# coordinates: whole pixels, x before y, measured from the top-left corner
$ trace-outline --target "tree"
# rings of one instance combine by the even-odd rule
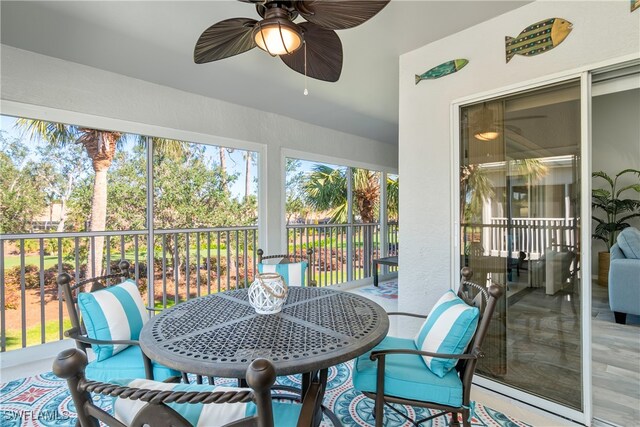
[[[316,164],[312,171],[303,183],[303,187],[307,203],[318,211],[328,211],[331,216],[331,221],[335,223],[345,223],[347,219],[347,169],[341,168],[335,169],[329,166],[321,164]],[[355,213],[359,215],[363,223],[374,223],[379,201],[379,180],[377,172],[361,169],[352,169],[353,190],[352,191]]]
[[[256,199],[252,196],[245,198],[243,204],[231,197],[227,185],[237,179],[237,175],[228,175],[220,166],[213,164],[206,155],[206,146],[198,144],[187,144],[183,153],[179,156],[169,156],[157,155],[154,147],[154,225],[157,229],[168,228],[199,228],[236,225],[253,225],[256,220]],[[184,266],[184,255],[187,249],[184,234],[180,234],[177,239],[167,241],[167,250],[178,266],[178,278]],[[228,271],[235,272],[237,267],[231,264]],[[227,245],[235,245],[232,241]]]
[[[43,159],[43,163],[51,165],[51,172],[47,178],[47,203],[50,209],[50,217],[55,202],[60,204],[60,219],[56,231],[61,232],[65,230],[68,212],[68,202],[74,188],[81,177],[87,173],[88,166],[83,160],[81,155],[82,147],[75,144],[68,144],[62,147],[53,146],[50,144],[38,147],[38,154]],[[84,218],[89,217],[89,212]]]
[[[286,160],[286,180],[285,187],[286,199],[285,203],[286,219],[286,223],[290,224],[293,217],[302,218],[306,220],[306,216],[308,213],[308,207],[304,201],[304,194],[302,186],[304,179],[304,173],[300,171],[301,161],[296,159],[288,158]]]
[[[0,233],[25,233],[30,232],[33,218],[38,216],[46,207],[45,198],[46,194],[47,178],[50,168],[42,167],[30,159],[28,148],[21,144],[19,139],[8,140],[4,132],[0,136]]]
[[[399,215],[399,177],[392,178],[391,176],[387,176],[387,201],[388,221],[398,221]]]
[[[107,208],[107,172],[114,158],[117,146],[121,142],[122,132],[105,131],[39,120],[19,119],[16,124],[30,135],[32,139],[41,139],[55,146],[63,146],[73,143],[78,144],[84,148],[91,161],[94,174],[91,203],[90,225],[89,230],[93,232],[105,231]],[[104,236],[95,236],[94,242],[87,268],[88,277],[93,277],[102,271],[102,264],[104,240]]]
[[[480,217],[482,209],[483,203],[494,196],[494,191],[493,186],[484,169],[479,164],[465,165],[460,167],[460,211],[462,223],[476,222],[481,221]]]
[[[243,155],[245,162],[245,199],[249,199],[248,198],[251,192],[251,168],[252,164],[255,160],[255,152],[249,151],[245,151]]]

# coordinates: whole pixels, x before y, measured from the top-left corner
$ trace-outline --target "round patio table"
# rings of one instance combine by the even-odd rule
[[[244,378],[248,366],[255,358],[266,358],[272,362],[278,375],[303,374],[302,391],[304,395],[310,381],[317,377],[325,388],[328,367],[348,361],[370,350],[386,336],[389,326],[388,316],[383,308],[367,298],[354,294],[322,288],[306,287],[291,287],[286,301],[280,314],[258,315],[248,302],[247,289],[234,290],[192,299],[165,310],[145,324],[140,335],[140,345],[145,354],[157,362],[180,371],[206,376]]]
[[[223,292],[190,300],[165,310],[147,323],[142,330],[140,340],[141,348],[151,359],[177,370],[208,376],[243,378],[250,363],[257,358],[268,358],[274,365],[278,375],[287,375],[323,369],[352,359],[370,350],[382,340],[388,331],[389,323],[387,314],[382,307],[367,298],[354,294],[322,288],[302,287],[292,287],[281,312],[273,315],[259,315],[249,304],[246,289]]]

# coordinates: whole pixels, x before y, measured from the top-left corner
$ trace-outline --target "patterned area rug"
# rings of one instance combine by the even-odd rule
[[[379,283],[378,287],[371,285],[358,289],[358,292],[378,296],[383,298],[392,299],[398,299],[398,284],[397,280],[385,281],[387,282]]]
[[[45,426],[49,427],[74,426],[76,421],[75,408],[66,386],[66,382],[57,378],[51,371],[37,376],[20,379],[0,385],[0,424],[5,427],[14,426],[34,427]],[[324,404],[335,413],[344,426],[374,426],[374,420],[372,416],[373,402],[354,389],[351,382],[352,362],[330,368],[328,388],[325,395]],[[527,425],[480,404],[476,404],[472,425],[487,426],[514,427]],[[408,427],[412,425],[389,409],[385,408],[385,427]],[[397,409],[413,418],[423,418],[429,414],[427,409],[396,405]],[[278,383],[291,386],[300,386],[300,376],[279,377]],[[113,398],[95,395],[94,399],[98,405],[107,410],[111,408]],[[448,426],[449,418],[440,417],[421,425],[435,427]],[[220,384],[235,385],[235,380],[220,379]],[[325,418],[321,426],[331,426],[329,420]]]

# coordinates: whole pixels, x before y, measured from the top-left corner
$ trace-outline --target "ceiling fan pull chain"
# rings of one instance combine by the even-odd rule
[[[306,42],[307,41],[303,40],[304,46],[304,79],[305,77],[304,83],[305,81],[304,95],[306,96],[308,95],[307,82],[308,78],[307,73],[307,47]]]

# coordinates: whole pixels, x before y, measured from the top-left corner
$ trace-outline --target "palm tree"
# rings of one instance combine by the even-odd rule
[[[107,206],[107,176],[108,170],[115,157],[117,148],[122,142],[123,132],[106,131],[39,120],[23,119],[18,119],[17,125],[33,139],[41,139],[54,146],[62,146],[73,143],[81,145],[86,151],[92,162],[94,177],[90,215],[89,230],[98,232],[106,230]],[[87,277],[92,277],[101,274],[104,245],[104,236],[96,236],[89,243],[89,257],[87,265]],[[170,139],[153,137],[154,152],[161,156],[177,157],[186,152],[187,143]],[[138,144],[145,144],[148,138],[144,136],[138,136]]]
[[[399,216],[399,177],[393,178],[389,176],[387,178],[387,207],[389,220],[397,221]]]
[[[331,221],[335,223],[347,223],[347,187],[346,170],[342,169],[335,169],[329,166],[320,164],[316,164],[302,185],[305,198],[308,204],[317,211],[330,211]]]
[[[255,158],[255,153],[251,151],[245,151],[243,155],[245,162],[245,200],[247,200],[251,191],[251,166]]]
[[[347,170],[343,168],[333,168],[327,165],[316,164],[302,185],[307,204],[317,211],[328,211],[331,216],[331,221],[335,223],[347,223]],[[379,176],[377,172],[361,169],[353,169],[353,203],[363,223],[373,223],[379,208]],[[398,212],[398,197],[399,179],[394,179],[387,177],[387,203],[390,214],[397,216]]]
[[[461,223],[478,221],[478,216],[482,209],[483,203],[494,195],[493,186],[484,169],[480,165],[474,164],[469,165],[460,166],[460,205]]]
[[[104,231],[106,226],[107,202],[107,172],[114,158],[118,144],[121,143],[122,133],[118,132],[100,130],[39,120],[19,119],[16,124],[30,135],[32,139],[41,139],[53,145],[61,146],[72,143],[79,144],[83,146],[91,160],[94,174],[89,231]],[[96,236],[93,241],[93,247],[90,240],[89,260],[87,268],[88,277],[94,277],[96,272],[101,272],[104,240],[104,236]]]

